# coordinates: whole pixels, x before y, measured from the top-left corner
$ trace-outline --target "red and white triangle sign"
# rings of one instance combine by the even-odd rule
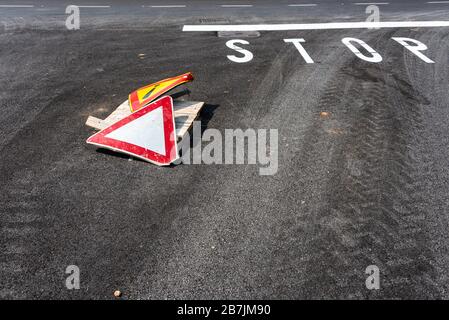
[[[157,165],[168,165],[178,158],[172,97],[165,96],[108,127],[93,135],[87,139],[87,143],[128,154],[133,156],[153,163]]]

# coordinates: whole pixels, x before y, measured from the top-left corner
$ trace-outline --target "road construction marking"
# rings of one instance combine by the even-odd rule
[[[0,5],[0,8],[33,8],[36,6],[32,5]]]
[[[317,6],[317,4],[290,4],[287,6],[292,7],[306,7]]]
[[[225,8],[238,7],[253,7],[253,5],[250,5],[245,4],[241,5],[220,5],[220,6]]]
[[[405,28],[428,27],[449,27],[449,21],[394,21],[390,22],[348,22],[326,23],[293,24],[274,24],[234,25],[184,25],[182,31],[187,32],[193,31],[198,32],[207,32],[214,31],[212,32],[225,31],[275,31],[298,30],[321,30],[344,29],[381,28]]]
[[[152,5],[148,7],[154,8],[184,8],[187,6],[185,5]],[[147,7],[149,6],[145,6]]]

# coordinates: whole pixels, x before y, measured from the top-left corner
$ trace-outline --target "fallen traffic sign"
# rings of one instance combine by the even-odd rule
[[[166,79],[160,81],[143,87],[136,90],[129,95],[129,104],[131,112],[135,112],[143,107],[163,94],[176,87],[182,84],[193,80],[193,76],[190,72],[178,76]]]
[[[175,121],[175,127],[178,144],[185,136],[192,126],[193,122],[199,115],[199,113],[204,105],[204,102],[194,101],[187,101],[173,100],[173,105]],[[93,116],[88,117],[85,124],[88,126],[98,130],[102,130],[120,120],[130,115],[131,113],[128,99],[120,105],[108,116],[104,120]]]
[[[87,143],[128,154],[133,156],[158,165],[168,165],[178,158],[177,145],[177,140],[175,132],[175,127],[173,106],[173,102],[171,96],[165,96],[107,127],[87,139]]]

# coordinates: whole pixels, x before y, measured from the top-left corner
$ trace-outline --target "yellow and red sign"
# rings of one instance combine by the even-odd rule
[[[181,84],[188,82],[193,80],[193,76],[190,72],[178,76],[162,80],[158,82],[140,88],[133,92],[129,96],[129,103],[132,113],[137,111],[165,93]]]

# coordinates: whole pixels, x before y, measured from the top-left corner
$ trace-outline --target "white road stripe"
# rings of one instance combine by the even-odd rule
[[[317,6],[317,4],[290,4],[287,6],[292,7],[306,7]]]
[[[427,2],[427,4],[449,4],[449,1],[429,1],[431,2]]]
[[[158,8],[183,8],[187,6],[185,5],[150,5],[152,6],[147,6],[145,7]]]
[[[367,3],[363,2],[358,2],[353,4],[358,5],[387,5],[390,3],[388,2],[365,2]]]
[[[32,5],[0,5],[0,8],[33,8],[36,6]]]
[[[294,24],[266,24],[244,25],[183,25],[183,31],[196,31],[200,32],[217,31],[270,31],[299,30],[320,30],[343,29],[381,28],[404,28],[427,27],[449,27],[449,21],[394,21],[390,22],[349,22],[327,23]]]
[[[99,6],[93,5],[77,5],[77,7],[82,8],[109,8],[112,6],[106,5],[97,5]]]
[[[227,8],[234,7],[253,7],[253,5],[243,4],[245,5],[221,5],[219,6]]]

